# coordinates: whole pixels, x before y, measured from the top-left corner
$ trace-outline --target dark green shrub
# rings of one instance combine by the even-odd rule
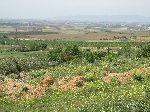
[[[102,51],[100,52],[94,52],[95,59],[100,60],[107,55],[107,53]]]
[[[17,73],[17,69],[16,65],[13,60],[12,58],[10,58],[6,59],[0,60],[0,74],[5,75],[12,73]]]
[[[0,59],[0,74],[5,75],[7,75],[13,73],[17,73],[17,74],[22,71],[26,71],[34,69],[37,69],[46,68],[52,65],[52,63],[50,63],[48,59],[43,57],[44,56],[40,57],[36,56],[38,57],[29,57],[13,58],[8,58]]]
[[[141,74],[135,74],[134,76],[133,74],[133,79],[137,81],[142,82],[144,81],[144,76]]]
[[[30,89],[27,87],[23,87],[22,90],[22,92],[26,92]]]
[[[95,62],[95,58],[94,53],[93,53],[89,50],[85,50],[84,52],[83,50],[82,56],[83,54],[83,58],[88,62],[93,63]]]
[[[76,56],[80,55],[80,51],[78,47],[79,46],[73,45],[72,46],[68,46],[64,49],[64,53],[67,55],[72,56]]]
[[[83,82],[80,81],[76,83],[77,88],[78,87],[82,87],[84,85]]]
[[[6,45],[7,42],[5,38],[0,38],[0,44],[5,45]]]
[[[15,51],[24,52],[28,52],[29,50],[29,48],[25,46],[20,46],[16,48]]]
[[[59,47],[54,49],[50,50],[48,56],[49,60],[57,62],[66,62],[74,59],[79,57],[80,55],[80,51],[77,46],[68,46],[63,49]]]
[[[144,57],[150,57],[150,43],[149,45],[145,45],[140,47],[140,48],[137,52],[137,57],[141,57],[139,58]]]
[[[79,48],[75,45],[70,45],[72,46],[68,46],[64,48],[62,54],[61,53],[61,58],[63,62],[66,62],[74,59],[80,57],[81,52],[80,52]]]
[[[61,48],[57,48],[50,50],[48,54],[48,57],[50,61],[61,62],[62,50]]]
[[[25,52],[34,51],[38,51],[47,49],[47,44],[46,43],[36,42],[31,42],[29,43],[24,43],[15,47],[14,47],[10,50],[12,51]]]
[[[29,47],[30,52],[31,51],[35,51],[44,50],[47,48],[47,44],[39,42],[33,42],[28,45]]]

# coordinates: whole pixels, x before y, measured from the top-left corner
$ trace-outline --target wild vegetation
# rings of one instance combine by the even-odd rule
[[[150,44],[147,42],[121,41],[103,42],[67,41],[53,40],[54,41],[36,40],[23,40],[10,38],[9,36],[1,36],[0,41],[0,111],[9,112],[13,111],[17,112],[24,111],[37,111],[68,112],[98,112],[102,111],[119,112],[125,111],[130,112],[142,112],[140,111],[148,112],[150,109],[150,61]]]

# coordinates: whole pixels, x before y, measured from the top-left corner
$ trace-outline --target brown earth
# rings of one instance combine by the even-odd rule
[[[137,73],[144,74],[142,75],[147,75],[149,72],[150,68],[140,67],[141,68],[137,68],[127,71],[129,72],[119,73],[107,73],[103,78],[104,81],[107,82],[112,82],[110,81],[114,78],[118,80],[118,81],[122,83],[126,83],[128,80],[132,79],[132,76]]]
[[[82,40],[89,41],[87,40],[95,41],[93,40],[97,41],[105,39],[104,40],[118,39],[122,39],[126,38],[137,37],[141,39],[139,40],[145,39],[143,38],[147,37],[145,38],[150,37],[150,31],[144,31],[142,32],[85,32],[72,34],[64,33],[53,34],[41,35],[31,35],[31,38],[41,39],[52,40],[58,39],[63,40]]]
[[[112,82],[110,81],[114,78],[118,80],[118,81],[122,83],[126,83],[128,80],[132,78],[132,74],[131,74],[127,72],[123,73],[111,73],[104,77],[103,78],[104,81],[107,82]]]
[[[65,77],[62,79],[58,79],[58,80],[49,76],[44,78],[43,78],[38,85],[34,85],[18,81],[10,79],[5,80],[4,82],[0,84],[0,93],[5,93],[7,98],[9,98],[13,100],[22,99],[31,99],[43,96],[44,95],[45,95],[47,90],[70,90],[74,91],[79,89],[78,85],[77,84],[79,83],[83,85],[85,80],[84,81],[84,77],[80,76],[72,77]]]
[[[22,99],[31,99],[43,96],[45,95],[47,90],[60,90],[64,91],[68,90],[75,91],[80,89],[84,85],[86,81],[84,77],[83,76],[65,77],[61,78],[63,79],[57,79],[53,77],[49,76],[46,76],[41,79],[39,84],[37,85],[30,84],[23,82],[19,81],[10,79],[5,79],[5,81],[4,82],[0,82],[0,96],[2,92],[3,93],[4,93],[6,98],[9,98],[13,100]],[[129,72],[119,73],[108,73],[103,77],[103,81],[108,82],[112,82],[110,81],[114,78],[116,79],[123,84],[124,83],[128,82],[132,77],[134,73],[141,73],[145,75],[147,75],[149,72],[150,68],[140,67],[142,68],[138,68],[127,71]]]

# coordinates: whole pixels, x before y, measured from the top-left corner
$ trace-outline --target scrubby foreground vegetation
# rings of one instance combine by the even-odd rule
[[[46,111],[53,112],[102,112],[148,112],[150,108],[150,44],[145,42],[120,41],[104,42],[94,42],[72,41],[60,41],[26,40],[12,39],[2,36],[0,40],[0,111],[3,112],[19,112],[23,111],[30,112]]]

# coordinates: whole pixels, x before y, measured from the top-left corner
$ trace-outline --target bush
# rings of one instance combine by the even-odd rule
[[[23,87],[21,92],[26,92],[30,89],[28,87]]]
[[[139,58],[144,57],[150,57],[150,45],[143,45],[145,46],[141,46],[140,48],[137,52],[137,57],[141,57]]]
[[[137,81],[142,82],[144,81],[144,78],[142,74],[135,74],[134,76],[133,74],[133,79]]]
[[[24,57],[22,58],[14,58],[0,59],[0,74],[5,75],[7,75],[13,73],[17,73],[17,74],[22,71],[26,71],[34,69],[48,68],[47,67],[51,66],[51,64],[48,60],[48,59],[41,57]]]
[[[125,45],[118,51],[118,55],[130,56],[131,54],[131,46],[127,45]]]
[[[60,47],[50,50],[48,56],[49,60],[57,62],[65,62],[78,58],[80,55],[80,51],[77,46],[68,46],[64,48],[65,49],[59,48]]]
[[[46,50],[47,48],[47,44],[45,43],[40,42],[36,41],[38,42],[29,42],[21,44],[20,44],[17,46],[11,49],[11,51],[25,52],[34,51]]]
[[[99,52],[94,52],[95,59],[100,60],[108,54],[105,52],[101,52],[103,51]]]
[[[61,58],[62,50],[61,48],[56,48],[51,50],[50,50],[48,54],[48,57],[50,61],[61,62]]]
[[[95,74],[88,73],[90,74],[86,74],[85,77],[86,81],[89,82],[93,82],[97,80],[97,76],[96,78]]]
[[[47,48],[47,44],[39,42],[31,42],[33,43],[29,44],[29,49],[30,51],[34,51],[45,50]]]
[[[94,63],[96,59],[97,60],[101,60],[103,56],[104,57],[105,57],[107,53],[105,52],[92,52],[89,50],[80,51],[78,47],[75,45],[71,45],[73,46],[68,46],[63,49],[59,47],[51,50],[49,51],[48,58],[52,61],[59,62],[63,63],[61,62],[68,62],[68,61],[81,58],[86,60],[87,62]]]
[[[91,63],[94,63],[95,61],[95,57],[93,53],[89,50],[85,50],[84,52],[83,50],[82,56],[83,54],[83,58],[87,61]]]
[[[12,58],[8,58],[10,59],[6,59],[0,60],[0,74],[6,75],[12,73],[17,73],[17,69],[16,65],[13,60]]]
[[[80,55],[80,51],[78,47],[75,45],[71,45],[73,46],[68,46],[64,49],[64,53],[69,56],[76,56]]]

